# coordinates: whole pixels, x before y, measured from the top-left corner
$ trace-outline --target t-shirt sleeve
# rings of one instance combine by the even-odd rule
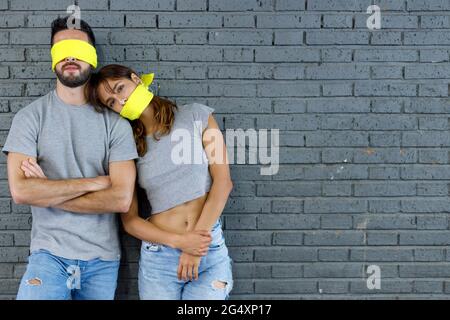
[[[120,117],[119,117],[112,129],[111,135],[110,144],[109,162],[116,161],[123,161],[130,160],[138,158],[136,146],[131,126],[128,121]]]
[[[196,121],[200,121],[202,125],[203,130],[207,128],[208,126],[208,121],[209,115],[213,113],[214,112],[214,108],[201,104],[195,103],[194,105],[193,103],[193,108],[194,120]]]
[[[39,120],[37,114],[35,114],[31,108],[26,107],[17,112],[13,119],[7,138],[1,151],[6,155],[10,152],[15,152],[24,154],[33,157],[37,157],[37,146],[39,127]]]

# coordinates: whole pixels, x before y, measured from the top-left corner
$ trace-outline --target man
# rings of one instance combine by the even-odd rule
[[[32,226],[30,255],[26,271],[21,281],[17,299],[114,299],[120,258],[120,251],[116,213],[127,212],[131,203],[136,174],[134,160],[138,157],[131,128],[128,122],[116,114],[107,110],[102,113],[96,112],[93,106],[86,102],[84,91],[92,70],[96,67],[95,38],[90,26],[80,19],[80,29],[68,28],[67,18],[58,18],[52,24],[51,42],[52,46],[52,65],[57,77],[56,89],[17,112],[2,151],[6,154],[9,185],[13,200],[17,203],[31,205],[33,220]],[[34,170],[30,164],[38,162],[43,171],[35,175],[26,174]]]

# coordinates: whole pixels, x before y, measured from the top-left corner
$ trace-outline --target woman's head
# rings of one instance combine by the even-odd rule
[[[98,108],[108,108],[118,113],[121,112],[126,101],[139,84],[141,81],[136,72],[130,68],[121,65],[111,64],[102,68],[91,77],[89,92],[89,99],[92,104]]]
[[[125,114],[124,106],[131,95],[138,87],[142,82],[137,73],[132,69],[125,66],[114,64],[102,67],[97,73],[93,74],[87,87],[87,95],[91,104],[95,107],[97,111],[102,112],[106,108],[118,113]],[[161,136],[169,133],[174,121],[174,111],[177,107],[174,103],[166,99],[161,98],[147,92],[147,95],[133,95],[134,98],[138,97],[142,97],[145,101],[144,105],[140,106],[137,115],[141,114],[144,109],[150,107],[152,118],[153,137],[157,140]],[[146,139],[147,131],[142,121],[136,116],[128,119],[136,119],[130,122],[132,126],[138,150],[138,154],[142,156],[146,153],[147,149]]]

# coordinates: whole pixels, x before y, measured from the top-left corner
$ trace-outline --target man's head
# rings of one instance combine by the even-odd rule
[[[88,81],[93,69],[93,68],[90,64],[75,57],[68,56],[60,61],[56,61],[55,70],[57,77],[62,84],[68,87],[75,88],[83,85]],[[91,28],[85,21],[80,20],[80,29],[70,28],[67,23],[67,22],[70,17],[65,17],[63,18],[59,18],[53,21],[51,27],[51,43],[52,47],[59,42],[66,40],[77,40],[86,42],[95,48],[95,37]]]

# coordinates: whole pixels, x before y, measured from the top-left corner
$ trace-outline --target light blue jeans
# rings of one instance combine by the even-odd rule
[[[158,243],[142,242],[139,269],[138,283],[140,299],[145,300],[227,300],[233,287],[232,268],[233,260],[229,257],[223,234],[220,218],[213,227],[211,231],[212,239],[207,255],[201,258],[199,269],[199,275],[197,280],[178,280],[177,272],[181,250],[172,248]],[[223,289],[215,285],[216,281],[222,282],[226,285]]]
[[[117,284],[117,278],[120,261],[107,261],[96,259],[87,261],[81,260],[72,260],[59,257],[52,255],[48,250],[39,250],[34,252],[29,256],[26,272],[22,278],[17,296],[17,300],[113,300]]]

